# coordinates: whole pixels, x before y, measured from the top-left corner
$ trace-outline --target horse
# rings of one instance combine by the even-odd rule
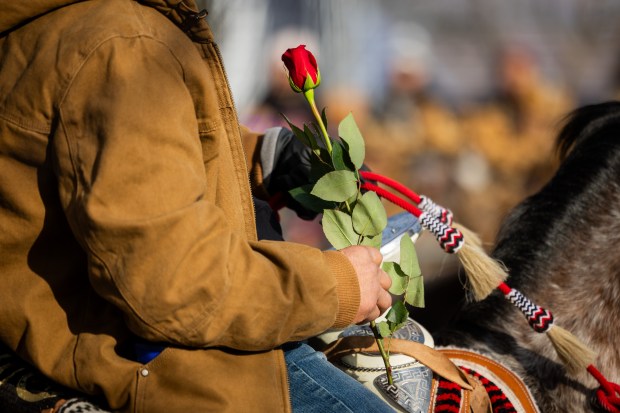
[[[620,381],[620,278],[620,119],[620,102],[606,102],[578,108],[568,115],[557,137],[556,146],[561,162],[555,174],[541,190],[523,201],[510,212],[501,225],[491,256],[506,266],[509,276],[507,283],[520,291],[535,303],[551,310],[555,317],[555,323],[570,331],[597,354],[596,363],[611,382]],[[552,346],[545,336],[532,331],[521,313],[497,291],[480,302],[467,301],[451,320],[433,334],[437,346],[470,349],[499,361],[521,377],[537,402],[541,412],[548,413],[597,411],[592,402],[593,390],[599,384],[585,371],[571,376],[559,361]]]

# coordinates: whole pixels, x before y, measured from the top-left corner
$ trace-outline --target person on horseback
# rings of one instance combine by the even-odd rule
[[[257,233],[270,214],[255,214],[250,183],[257,194],[264,188],[265,157],[271,159],[272,182],[288,171],[278,163],[303,154],[290,152],[280,131],[262,137],[240,128],[218,49],[202,12],[198,12],[192,0],[107,1],[41,0],[34,2],[4,2],[0,7],[0,170],[0,282],[1,342],[52,380],[121,412],[252,411],[279,412],[294,411],[390,411],[387,405],[299,341],[331,328],[374,319],[390,305],[389,278],[380,268],[381,255],[377,249],[356,246],[340,251],[324,251],[293,243],[258,238]],[[328,385],[315,389],[303,365],[308,358],[320,370],[313,373]],[[159,346],[158,355],[150,360],[135,352],[144,343]],[[265,237],[278,238],[276,230]]]

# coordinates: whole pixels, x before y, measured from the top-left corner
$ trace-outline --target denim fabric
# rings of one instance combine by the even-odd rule
[[[393,409],[363,385],[334,366],[327,360],[324,354],[316,351],[306,344],[302,343],[291,343],[284,346],[285,356],[288,372],[290,388],[290,394],[293,413],[336,413],[371,412],[394,413]]]

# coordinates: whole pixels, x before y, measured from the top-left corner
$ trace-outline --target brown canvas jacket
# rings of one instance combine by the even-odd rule
[[[58,383],[91,395],[104,395],[112,409],[123,411],[289,411],[282,343],[312,336],[330,327],[350,324],[359,305],[359,290],[353,269],[343,255],[292,243],[257,241],[246,160],[240,130],[218,51],[205,20],[195,19],[196,8],[190,1],[168,0],[138,2],[131,0],[35,0],[1,2],[0,12],[0,340]],[[129,359],[127,348],[136,337],[170,344],[170,348],[145,367]],[[248,135],[248,149],[261,144]]]

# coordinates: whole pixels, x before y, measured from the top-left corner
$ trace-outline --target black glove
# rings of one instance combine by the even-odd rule
[[[263,169],[263,178],[265,187],[270,195],[282,194],[286,206],[295,211],[300,218],[308,220],[314,219],[318,213],[301,205],[289,194],[289,190],[312,183],[310,158],[313,154],[310,148],[305,145],[296,138],[293,132],[285,128],[278,127],[266,130],[261,151],[261,161]],[[368,171],[370,170],[365,164],[359,169]],[[322,142],[318,142],[320,147]]]
[[[289,190],[311,183],[310,176],[311,166],[310,162],[311,150],[296,138],[291,130],[279,127],[266,130],[261,150],[261,160],[265,187],[270,195],[273,196],[279,193],[283,195],[287,207],[295,211],[300,218],[307,220],[315,219],[317,213],[305,208],[291,197]]]

